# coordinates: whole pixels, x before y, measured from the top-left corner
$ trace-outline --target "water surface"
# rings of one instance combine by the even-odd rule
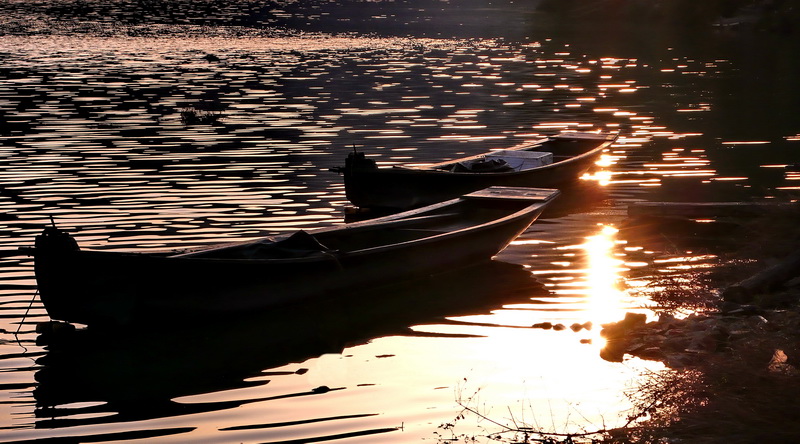
[[[469,9],[444,21],[429,8],[372,11],[349,22],[342,11],[283,9],[257,25],[251,3],[220,13],[217,22],[179,2],[168,3],[177,14],[169,21],[115,9],[97,17],[91,1],[81,20],[56,20],[76,16],[73,3],[54,2],[5,6],[0,71],[0,236],[4,250],[29,245],[51,218],[74,234],[83,247],[131,251],[193,246],[342,223],[346,201],[341,177],[329,172],[355,145],[383,165],[431,162],[518,144],[561,131],[616,131],[621,136],[587,179],[565,193],[541,219],[495,259],[495,264],[370,294],[303,310],[232,319],[177,332],[146,326],[133,335],[82,334],[65,342],[43,344],[34,326],[49,319],[37,297],[30,259],[4,259],[0,271],[0,407],[4,440],[63,439],[231,442],[417,442],[450,436],[439,426],[453,421],[464,401],[502,422],[518,421],[557,432],[597,429],[622,423],[629,406],[625,394],[644,372],[664,370],[660,364],[631,359],[618,364],[600,359],[599,325],[649,305],[639,290],[658,275],[714,266],[716,244],[678,244],[662,237],[632,237],[622,228],[628,203],[646,200],[794,199],[799,175],[787,166],[798,162],[800,126],[789,117],[799,89],[784,80],[797,69],[781,56],[790,44],[760,40],[734,52],[728,36],[704,36],[703,45],[685,45],[678,39],[654,38],[637,40],[536,26],[537,15],[519,6]],[[188,124],[180,118],[185,109],[220,114],[213,124]],[[457,424],[457,433],[489,433],[492,425],[469,418]],[[555,331],[530,327],[540,322],[591,325],[591,329]],[[752,59],[759,48],[771,48],[757,64]]]

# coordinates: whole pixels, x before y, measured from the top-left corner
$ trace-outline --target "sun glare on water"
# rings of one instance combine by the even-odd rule
[[[582,246],[586,255],[588,266],[586,270],[586,309],[589,313],[589,317],[598,322],[609,322],[620,319],[624,311],[624,300],[627,295],[621,288],[621,272],[625,271],[624,261],[615,255],[617,229],[611,226],[602,226],[598,234],[588,237]]]

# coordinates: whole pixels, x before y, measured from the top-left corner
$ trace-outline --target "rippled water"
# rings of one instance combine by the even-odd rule
[[[350,442],[416,442],[450,436],[438,426],[454,421],[460,399],[505,423],[514,420],[555,431],[589,430],[620,423],[628,406],[624,394],[642,373],[662,366],[633,359],[614,364],[599,358],[598,325],[648,304],[635,290],[655,275],[714,265],[713,249],[670,244],[659,238],[631,237],[622,228],[627,203],[645,200],[793,199],[799,175],[785,166],[799,162],[800,126],[787,115],[800,93],[784,79],[795,69],[782,65],[780,48],[754,65],[746,48],[732,54],[724,46],[672,46],[667,42],[611,45],[612,37],[527,31],[536,15],[519,15],[511,6],[482,13],[452,28],[425,25],[434,15],[424,8],[410,21],[380,10],[344,35],[323,34],[347,27],[342,15],[306,13],[311,30],[296,24],[297,10],[286,10],[270,23],[287,29],[236,28],[244,23],[124,21],[120,11],[110,11],[107,20],[53,21],[74,14],[67,1],[34,3],[63,9],[32,18],[33,12],[6,5],[0,45],[0,237],[5,251],[29,244],[51,217],[87,247],[115,250],[146,250],[252,238],[276,232],[343,223],[344,193],[341,178],[330,172],[355,145],[382,164],[429,162],[511,145],[564,130],[619,131],[620,137],[590,178],[564,194],[545,216],[497,258],[501,263],[379,293],[365,300],[232,320],[169,334],[147,328],[130,338],[87,334],[49,346],[37,341],[36,324],[49,319],[36,295],[30,259],[4,259],[0,271],[0,437],[5,440],[82,437],[169,442],[313,442],[336,438]],[[592,330],[558,331],[529,328],[538,322],[593,324]],[[180,116],[186,110],[218,114],[211,124],[187,124]],[[470,419],[459,422],[457,433],[478,433],[493,426]],[[511,20],[505,35],[489,33]]]

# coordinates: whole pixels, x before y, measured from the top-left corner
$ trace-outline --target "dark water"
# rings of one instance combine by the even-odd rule
[[[0,440],[14,440],[216,442],[435,442],[459,411],[456,400],[471,397],[490,415],[556,431],[594,429],[621,421],[628,406],[624,394],[644,371],[663,371],[660,365],[632,359],[620,364],[599,359],[598,325],[649,303],[640,291],[656,275],[713,266],[715,245],[681,245],[619,231],[628,203],[644,200],[792,200],[800,177],[785,166],[800,162],[796,40],[775,35],[606,27],[585,23],[554,23],[534,10],[535,3],[452,6],[444,3],[284,4],[189,2],[45,2],[4,3],[0,9],[0,236],[4,250],[29,245],[51,216],[87,247],[120,250],[145,250],[251,238],[289,230],[343,223],[344,192],[341,178],[326,169],[339,165],[355,144],[383,164],[431,161],[513,145],[562,130],[619,131],[620,137],[588,181],[565,193],[546,215],[488,266],[372,294],[369,298],[270,314],[173,331],[148,327],[129,335],[81,333],[45,344],[34,325],[49,319],[37,298],[30,260],[4,259],[0,271]],[[594,322],[591,331],[546,331],[527,327],[544,321],[566,324]],[[180,116],[185,109],[219,114],[212,124],[187,124]],[[459,433],[484,433],[492,428],[471,418],[458,423]]]

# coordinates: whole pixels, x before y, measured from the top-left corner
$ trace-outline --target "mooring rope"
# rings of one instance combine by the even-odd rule
[[[24,322],[27,317],[32,306],[34,301],[36,298],[39,292],[38,288],[37,288],[20,322],[15,333],[15,337],[17,336]]]

